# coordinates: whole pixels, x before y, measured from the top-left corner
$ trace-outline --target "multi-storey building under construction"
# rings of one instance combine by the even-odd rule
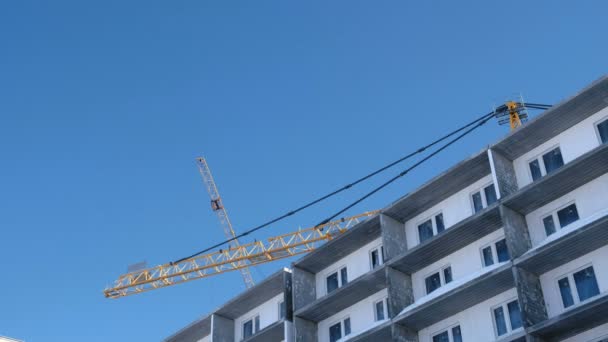
[[[206,316],[167,338],[168,342],[300,341],[305,342],[367,341],[455,342],[466,341],[574,341],[589,342],[608,341],[608,76],[600,79],[574,96],[552,107],[496,143],[451,168],[326,244],[294,262],[290,269],[283,269]]]

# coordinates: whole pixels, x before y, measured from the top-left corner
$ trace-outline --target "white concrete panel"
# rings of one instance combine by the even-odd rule
[[[605,246],[539,276],[547,308],[548,316],[553,317],[565,311],[561,298],[557,281],[564,276],[571,272],[576,271],[589,265],[593,265],[600,293],[608,292],[608,246]],[[577,307],[576,304],[567,309],[569,309]],[[572,290],[575,291],[574,287]]]
[[[471,197],[472,193],[493,182],[491,173],[478,181],[470,185],[453,195],[445,199],[439,203],[413,218],[405,223],[406,236],[408,248],[412,248],[419,244],[418,225],[442,211],[446,229],[468,217],[473,214],[473,209]]]
[[[501,228],[465,247],[412,274],[413,287],[415,301],[426,295],[425,278],[441,269],[445,266],[450,265],[452,269],[453,282],[457,280],[479,271],[483,268],[482,263],[481,248],[493,242],[504,238],[504,230]]]
[[[327,294],[326,287],[326,277],[332,273],[338,271],[343,267],[347,268],[348,281],[351,282],[358,277],[363,275],[371,270],[370,251],[375,248],[381,246],[382,242],[381,237],[379,237],[343,258],[342,258],[315,275],[316,283],[316,290],[317,298],[323,297]]]
[[[536,246],[541,243],[547,238],[542,220],[543,217],[571,203],[576,203],[580,223],[575,222],[570,225],[575,225],[583,223],[585,219],[608,208],[608,173],[588,183],[526,215],[526,219],[530,234],[532,245]],[[559,227],[555,228],[559,233]]]
[[[243,323],[257,315],[260,315],[260,330],[278,321],[279,319],[279,304],[284,298],[284,294],[281,293],[241,316],[235,319],[234,331],[235,341],[241,341],[243,338]]]
[[[601,325],[592,329],[586,331],[564,340],[561,342],[594,342],[599,340],[603,338],[608,338],[608,323]]]
[[[528,164],[532,159],[555,147],[560,146],[564,163],[567,163],[587,152],[600,145],[600,142],[595,125],[604,118],[608,118],[608,107],[582,121],[544,143],[526,153],[514,160],[514,167],[518,183],[520,188],[531,183],[532,179],[529,169]]]
[[[515,287],[487,300],[464,310],[457,314],[430,326],[420,330],[418,334],[419,336],[419,342],[432,342],[432,336],[445,330],[446,329],[455,325],[460,325],[462,337],[464,341],[493,341],[497,339],[495,332],[491,309],[503,303],[517,298],[517,293]]]
[[[209,335],[205,337],[204,337],[201,339],[196,342],[211,342],[211,336]]]
[[[318,342],[329,342],[329,327],[342,320],[349,317],[351,322],[351,333],[348,337],[350,338],[358,334],[360,334],[372,328],[375,324],[374,303],[386,297],[387,297],[387,290],[384,289],[333,315],[322,321],[318,322]]]

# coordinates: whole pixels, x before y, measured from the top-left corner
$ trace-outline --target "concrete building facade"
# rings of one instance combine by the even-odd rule
[[[282,291],[284,300],[290,296],[284,334],[276,339],[258,339],[264,341],[337,342],[342,341],[458,342],[463,341],[557,341],[608,342],[608,77],[603,77],[572,97],[551,108],[501,140],[451,168],[330,242],[293,263],[289,283]],[[231,310],[221,309],[181,332],[207,329],[207,339],[167,339],[171,341],[249,341],[256,337],[242,338],[243,325],[266,305],[271,308],[281,297],[277,291],[263,303],[241,308],[241,301],[227,305]],[[261,317],[258,337],[272,322]],[[224,320],[213,327],[214,316]]]

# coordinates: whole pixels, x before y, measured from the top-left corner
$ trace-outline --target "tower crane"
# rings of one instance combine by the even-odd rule
[[[198,168],[211,200],[211,208],[216,213],[222,227],[225,235],[228,240],[232,240],[228,245],[228,249],[234,248],[237,249],[240,245],[233,228],[227,212],[224,206],[215,182],[212,175],[205,158],[201,157],[196,159]],[[236,265],[233,266],[240,271],[247,288],[252,288],[255,284],[245,260],[235,261]]]

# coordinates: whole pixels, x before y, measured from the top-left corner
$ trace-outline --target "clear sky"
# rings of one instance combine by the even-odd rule
[[[105,299],[101,291],[130,264],[145,260],[152,266],[182,257],[224,238],[195,165],[195,156],[206,155],[236,229],[240,231],[262,222],[387,163],[521,93],[527,101],[551,104],[568,97],[606,72],[606,2],[518,1],[514,2],[410,1],[20,1],[2,1],[0,8],[0,334],[32,341],[159,341],[245,289],[238,272],[116,300]],[[353,209],[350,214],[385,206],[444,169],[505,135],[509,129],[493,122],[420,169]],[[398,172],[397,168],[374,181],[254,235],[259,239],[312,225],[379,182]],[[288,260],[251,270],[257,281],[292,262]]]

